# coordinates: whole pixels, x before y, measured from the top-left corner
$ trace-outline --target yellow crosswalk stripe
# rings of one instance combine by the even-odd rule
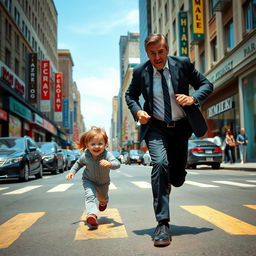
[[[4,223],[0,225],[0,248],[6,248],[10,246],[14,241],[18,239],[21,234],[22,233],[30,227],[40,218],[46,213],[44,212],[36,212],[32,213],[22,213],[18,214]]]
[[[256,210],[256,205],[243,205],[246,207]]]
[[[118,211],[117,209],[107,209],[107,210],[101,213],[98,219],[98,223],[99,223],[98,229],[92,230],[90,230],[88,226],[85,223],[86,216],[85,213],[82,215],[80,224],[76,231],[75,238],[75,240],[80,240],[101,239],[120,238],[124,238],[128,237],[127,233]]]
[[[256,235],[256,226],[249,224],[238,219],[211,208],[207,206],[201,205],[199,206],[180,206],[184,209],[193,214],[198,216],[215,225],[226,232],[233,235]]]

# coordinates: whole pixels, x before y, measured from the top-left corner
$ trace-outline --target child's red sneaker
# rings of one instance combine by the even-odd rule
[[[107,208],[107,204],[99,204],[99,211],[103,211]]]
[[[90,225],[94,227],[97,227],[98,226],[97,217],[95,214],[89,214],[86,219],[86,222]]]

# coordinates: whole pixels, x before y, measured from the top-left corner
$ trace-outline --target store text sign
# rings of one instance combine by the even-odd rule
[[[51,111],[50,98],[50,61],[44,60],[42,60],[41,63],[41,103],[40,101],[41,111],[44,112],[49,112]]]
[[[62,99],[63,91],[62,93],[63,83],[63,78],[62,73],[55,73],[54,76],[54,98],[55,102],[54,106],[55,116],[55,121],[60,122],[62,121],[62,112],[63,108],[62,103]]]
[[[210,118],[221,113],[226,111],[232,109],[232,98],[228,98],[224,100],[215,105],[212,106],[208,108],[208,118]]]
[[[0,78],[4,80],[10,87],[15,89],[17,91],[24,97],[25,97],[25,85],[6,65],[1,62],[0,63]]]
[[[28,93],[29,101],[32,103],[37,103],[37,53],[30,53],[29,56],[29,68],[28,85]]]
[[[192,38],[193,40],[197,40],[204,39],[204,21],[203,4],[203,0],[192,0]]]
[[[41,100],[50,100],[50,61],[43,60],[42,62],[41,60]]]

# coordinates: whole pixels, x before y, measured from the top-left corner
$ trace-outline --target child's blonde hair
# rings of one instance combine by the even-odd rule
[[[78,148],[80,148],[81,151],[84,151],[86,149],[89,142],[92,139],[97,135],[101,135],[102,136],[104,140],[106,145],[108,144],[108,137],[104,129],[94,126],[92,126],[90,130],[81,134],[79,139]]]

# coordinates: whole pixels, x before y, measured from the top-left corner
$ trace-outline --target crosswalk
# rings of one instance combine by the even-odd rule
[[[202,188],[211,188],[215,189],[220,187],[221,186],[233,187],[248,188],[255,188],[256,186],[256,178],[255,180],[249,179],[251,180],[246,180],[242,182],[233,181],[229,180],[215,180],[205,183],[189,180],[185,181],[185,185],[197,187]],[[46,185],[28,185],[18,189],[12,190],[12,188],[7,186],[0,186],[0,196],[3,195],[18,195],[26,193],[33,190],[46,187]],[[50,193],[54,193],[63,192],[67,191],[73,187],[74,183],[64,183],[53,187],[45,191],[45,192]],[[127,183],[131,185],[132,186],[134,186],[140,189],[151,189],[151,185],[149,181],[144,181],[132,180]],[[115,190],[122,189],[122,185],[115,184],[111,181],[109,188],[109,190]]]
[[[119,210],[116,208],[110,208],[105,211],[100,213],[98,220],[99,226],[97,230],[91,230],[85,223],[86,216],[84,211],[81,216],[81,220],[76,223],[77,225],[75,233],[72,239],[75,241],[97,239],[106,239],[125,238],[129,237],[129,223],[123,223]],[[178,208],[196,216],[202,221],[202,225],[207,225],[206,222],[212,228],[221,230],[229,235],[239,235],[256,236],[256,226],[239,219],[226,213],[221,212],[219,209],[215,209],[206,205],[182,205]],[[38,222],[39,219],[47,217],[47,212],[28,212],[26,213],[20,213],[10,218],[0,225],[0,251],[9,247],[17,240],[19,239],[21,235],[34,225],[42,225],[43,219],[41,223]],[[249,210],[256,211],[256,205],[242,205]]]

